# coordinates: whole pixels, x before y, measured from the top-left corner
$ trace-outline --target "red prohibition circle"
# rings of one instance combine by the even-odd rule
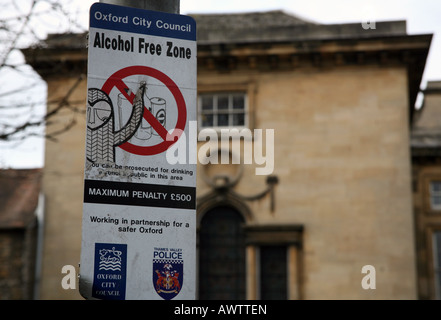
[[[182,94],[178,87],[172,79],[165,74],[158,70],[147,66],[130,66],[120,70],[111,75],[102,86],[102,90],[109,95],[113,88],[117,88],[132,104],[135,95],[132,91],[129,95],[130,90],[123,81],[124,78],[134,75],[146,75],[154,78],[162,82],[171,92],[177,104],[178,116],[175,129],[173,129],[173,132],[170,136],[167,131],[156,119],[145,106],[144,108],[144,119],[149,122],[159,135],[162,137],[163,141],[153,146],[140,146],[126,142],[118,146],[129,153],[140,155],[153,155],[161,153],[168,149],[173,144],[178,140],[185,128],[186,122],[186,105]]]

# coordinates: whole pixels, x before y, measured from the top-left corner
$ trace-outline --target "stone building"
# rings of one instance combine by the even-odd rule
[[[441,81],[429,81],[424,92],[424,103],[416,115],[412,131],[411,142],[413,177],[414,202],[415,212],[418,277],[420,299],[441,299],[441,293],[441,218]]]
[[[38,294],[40,250],[39,244],[41,244],[43,199],[40,195],[41,175],[41,169],[6,169],[0,171],[0,300],[32,299]]]
[[[194,15],[198,28],[198,128],[226,128],[249,129],[252,135],[241,138],[241,152],[229,156],[242,158],[241,164],[198,164],[197,180],[198,262],[198,298],[203,299],[417,299],[422,286],[417,282],[417,260],[412,197],[411,157],[409,145],[410,126],[415,115],[414,107],[432,38],[431,34],[408,35],[405,21],[376,22],[375,29],[364,29],[362,24],[321,25],[278,11],[237,14],[214,14]],[[48,110],[57,114],[47,132],[61,131],[56,142],[47,141],[43,188],[46,198],[45,235],[40,299],[82,299],[77,290],[64,290],[61,286],[63,265],[78,265],[80,254],[83,186],[87,49],[85,34],[50,35],[44,43],[23,51],[27,60],[48,84]],[[265,166],[251,152],[261,144],[269,162],[273,152],[274,168],[263,175],[256,174],[256,170]],[[375,288],[363,286],[363,277],[375,275]]]

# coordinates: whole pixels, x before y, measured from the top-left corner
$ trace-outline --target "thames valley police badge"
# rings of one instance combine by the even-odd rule
[[[153,259],[153,284],[156,291],[160,297],[166,300],[170,300],[179,294],[183,283],[183,268],[182,249],[166,248],[154,248]]]

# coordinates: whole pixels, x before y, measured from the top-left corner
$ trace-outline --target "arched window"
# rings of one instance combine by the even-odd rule
[[[200,224],[199,243],[199,299],[204,300],[225,300],[246,299],[245,286],[245,245],[244,220],[241,214],[233,208],[228,206],[220,206],[212,209],[205,213]]]

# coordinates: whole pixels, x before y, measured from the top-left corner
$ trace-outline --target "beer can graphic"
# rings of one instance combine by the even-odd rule
[[[118,115],[118,119],[119,125],[117,131],[122,130],[129,120],[133,106],[130,102],[124,95],[120,93],[117,97]],[[136,138],[144,140],[149,140],[152,134],[152,129],[150,124],[143,118],[140,125],[138,129],[135,133]],[[151,107],[148,99],[144,99],[145,107],[146,108],[151,111]]]
[[[150,99],[152,111],[152,113],[164,128],[166,127],[166,101],[162,98],[158,97],[154,97]],[[160,135],[155,131],[153,130],[152,134],[156,135]]]
[[[139,127],[135,135],[137,138],[142,140],[146,140],[150,139],[152,135],[152,130],[153,132],[151,125],[143,118]],[[151,107],[149,98],[145,95],[144,98],[144,105],[145,109],[151,112]]]

